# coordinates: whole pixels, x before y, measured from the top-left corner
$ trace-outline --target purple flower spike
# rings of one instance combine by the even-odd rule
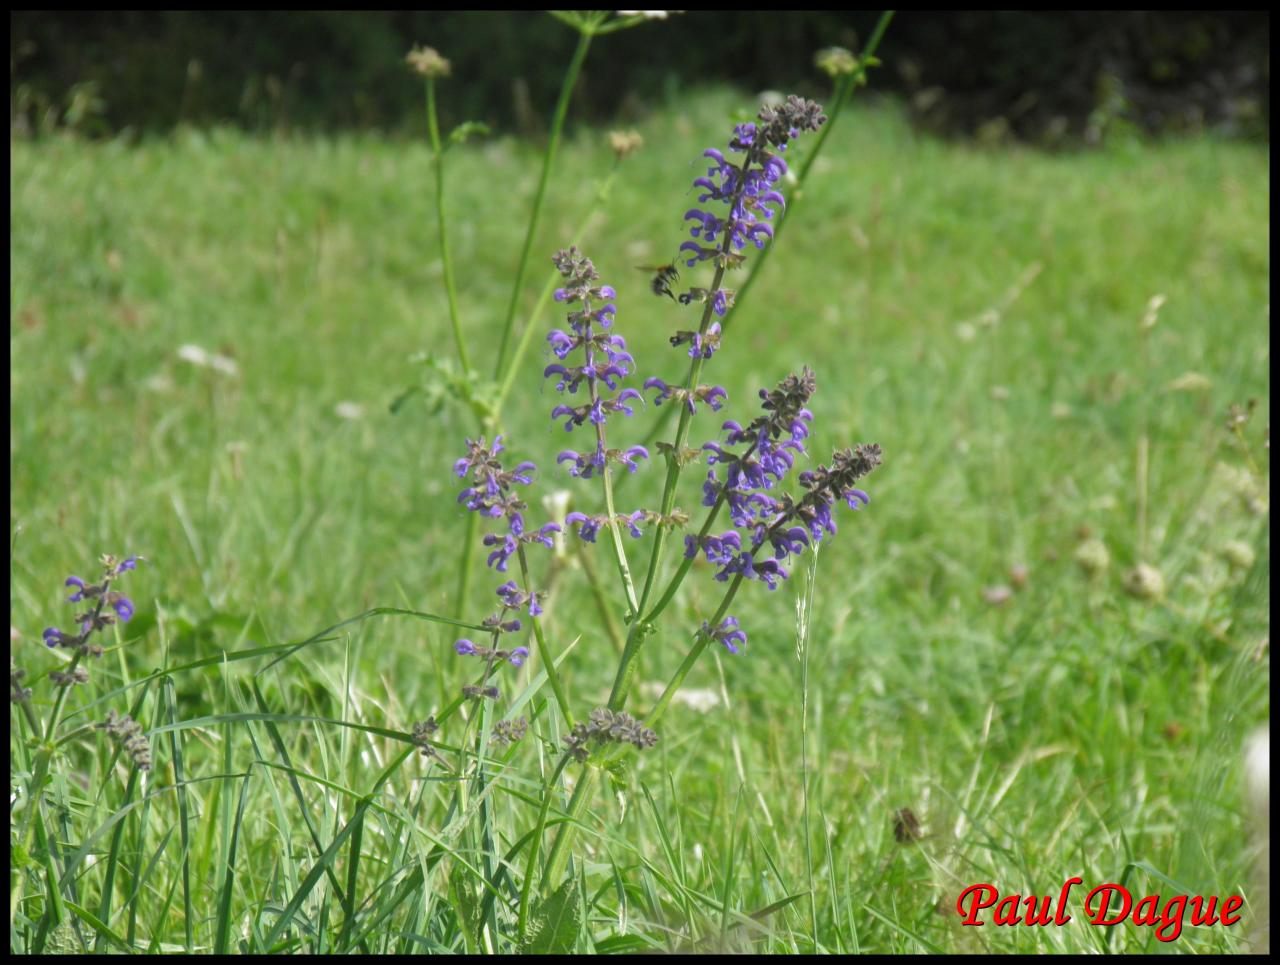
[[[84,590],[86,585],[84,581],[78,577],[73,575],[67,578],[64,585],[69,587],[72,586],[77,587],[76,592],[67,598],[67,602],[78,602],[84,599]]]
[[[57,627],[48,627],[44,629],[42,636],[47,647],[52,648],[56,648],[62,641],[64,635]]]
[[[477,649],[472,641],[464,638],[456,641],[454,647],[455,651],[460,655],[473,655],[477,653]]]
[[[509,660],[511,664],[517,667],[522,666],[528,657],[530,652],[528,648],[522,646],[514,649],[511,653]]]

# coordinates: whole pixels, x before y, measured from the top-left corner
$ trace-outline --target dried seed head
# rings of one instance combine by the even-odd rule
[[[1138,565],[1125,576],[1124,585],[1126,592],[1139,599],[1152,600],[1160,598],[1164,594],[1165,584],[1162,574],[1154,567],[1143,563]]]
[[[1083,541],[1077,548],[1074,555],[1075,560],[1088,576],[1093,577],[1105,572],[1110,563],[1110,557],[1106,545],[1100,539],[1091,538]]]
[[[405,61],[413,71],[425,77],[432,78],[449,76],[451,71],[450,62],[439,54],[434,48],[422,46],[415,46],[406,56]]]
[[[841,47],[836,46],[819,50],[815,55],[814,61],[816,66],[830,77],[834,77],[851,74],[857,69],[858,61],[851,51]]]
[[[643,145],[643,139],[639,132],[634,130],[627,131],[611,131],[608,136],[611,148],[619,161],[639,150]]]
[[[913,843],[920,840],[924,836],[918,819],[910,808],[904,808],[894,812],[894,837],[901,844]]]

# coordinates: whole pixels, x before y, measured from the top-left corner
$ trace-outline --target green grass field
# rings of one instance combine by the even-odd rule
[[[687,681],[713,708],[676,704],[662,721],[658,748],[633,758],[626,785],[598,791],[575,858],[588,907],[579,950],[955,951],[1242,950],[1247,926],[1191,928],[1167,946],[1147,927],[965,928],[953,911],[959,889],[979,881],[1025,895],[1056,895],[1065,878],[1129,883],[1134,893],[1250,894],[1240,755],[1245,734],[1268,719],[1268,698],[1269,148],[1214,140],[1114,144],[1099,152],[1054,154],[941,143],[915,134],[896,112],[855,105],[841,117],[772,257],[707,372],[731,397],[720,417],[695,419],[693,440],[711,439],[722,418],[750,419],[758,390],[807,363],[817,371],[813,453],[854,442],[880,442],[886,463],[865,482],[873,500],[819,553],[808,637],[807,756],[801,757],[800,575],[775,592],[745,586],[734,609],[751,636],[745,655],[709,651]],[[452,785],[415,755],[381,789],[373,783],[403,743],[316,717],[406,732],[471,680],[447,627],[387,616],[351,625],[264,671],[270,658],[208,664],[120,693],[155,669],[303,639],[373,606],[403,607],[478,622],[498,582],[477,557],[469,606],[455,599],[457,550],[466,528],[450,469],[476,425],[467,411],[392,401],[424,376],[415,352],[452,357],[427,146],[360,137],[272,141],[212,130],[134,146],[60,138],[11,144],[11,619],[15,660],[36,680],[61,657],[40,645],[41,628],[71,621],[62,581],[108,551],[148,558],[126,587],[139,611],[71,701],[73,725],[131,709],[150,730],[172,720],[210,720],[152,737],[157,766],[137,788],[98,731],[73,740],[55,786],[62,858],[81,857],[71,902],[97,916],[54,929],[49,948],[247,950],[461,951],[478,896],[449,806]],[[675,254],[702,149],[726,140],[731,114],[753,102],[713,91],[651,119],[582,245],[611,285],[640,376],[680,377],[688,361],[666,341],[693,313],[652,295],[636,266]],[[462,319],[477,366],[489,374],[538,171],[538,148],[504,138],[449,154],[449,201]],[[604,702],[617,660],[575,554],[561,571],[545,627],[560,649],[578,640],[563,669],[578,714]],[[554,454],[575,442],[547,417],[558,398],[540,377],[547,350],[539,332],[502,417],[509,450],[542,466],[536,494],[572,489],[575,507],[598,511],[598,490],[555,469]],[[563,144],[527,285],[529,309],[613,162],[604,132],[579,130]],[[515,751],[490,801],[504,854],[535,821],[538,783],[559,737],[551,704]],[[634,711],[670,676],[723,588],[698,568],[646,647]],[[29,950],[45,900],[33,873],[11,929],[11,949]],[[662,474],[652,465],[619,491],[626,508],[657,502]],[[1242,445],[1223,428],[1229,404],[1259,400]],[[1155,597],[1125,591],[1128,572],[1145,561],[1166,587]],[[909,806],[928,836],[900,847],[892,815]],[[1075,557],[1089,539],[1105,544],[1111,565],[1089,575]],[[640,442],[655,412],[613,426],[617,443]],[[368,794],[363,833],[326,851]],[[233,361],[222,370],[183,360],[184,344]],[[702,473],[688,472],[678,504],[695,511]],[[269,711],[305,720],[225,719],[258,710],[255,685]],[[13,770],[23,768],[21,720],[11,711]],[[335,871],[291,906],[311,871]],[[1140,324],[1155,295],[1166,296],[1153,328]],[[591,560],[605,578],[613,564],[603,544]],[[556,304],[536,324],[562,325]]]

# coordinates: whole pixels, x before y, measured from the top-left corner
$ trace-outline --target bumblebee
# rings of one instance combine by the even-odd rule
[[[665,295],[675,300],[675,296],[672,292],[671,284],[679,280],[679,274],[676,264],[672,262],[664,265],[648,266],[636,266],[638,270],[647,271],[655,274],[651,282],[651,289],[654,294],[660,296]]]

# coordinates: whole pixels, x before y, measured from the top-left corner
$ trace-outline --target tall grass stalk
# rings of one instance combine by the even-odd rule
[[[796,635],[796,654],[801,670],[801,712],[800,721],[804,839],[804,846],[808,889],[811,935],[814,952],[820,947],[817,913],[817,900],[813,866],[810,794],[810,772],[808,752],[808,731],[810,636],[819,549],[819,545],[814,547],[806,562],[806,583],[796,597],[795,631]]]

